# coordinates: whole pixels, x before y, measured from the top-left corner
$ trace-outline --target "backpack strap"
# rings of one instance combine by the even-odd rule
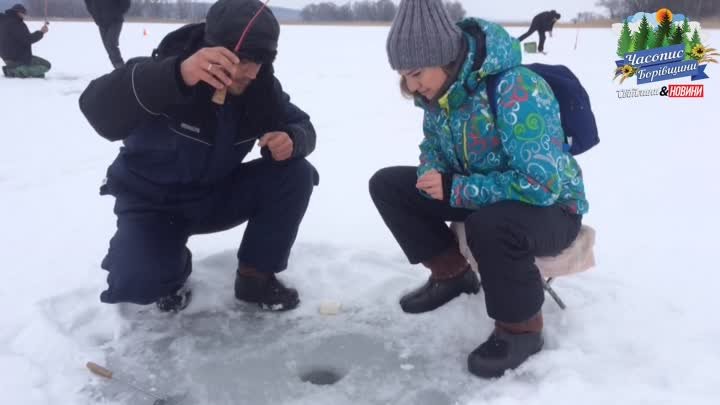
[[[497,122],[497,88],[499,80],[499,76],[505,72],[499,72],[501,73],[486,76],[486,89],[490,106],[490,109]],[[567,133],[565,133],[563,145],[563,151],[570,152],[571,146],[569,142]]]

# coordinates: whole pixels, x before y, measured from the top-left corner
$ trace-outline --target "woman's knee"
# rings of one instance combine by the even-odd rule
[[[387,167],[377,171],[369,180],[369,191],[373,200],[382,199],[395,190],[406,187],[408,182],[414,186],[416,178],[416,169],[412,167]]]

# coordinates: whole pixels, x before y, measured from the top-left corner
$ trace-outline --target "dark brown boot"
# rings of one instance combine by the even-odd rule
[[[257,271],[254,267],[252,267],[242,264],[238,265],[237,275],[245,277],[252,277],[261,279],[265,279],[269,278],[272,273],[265,273]]]
[[[508,370],[515,369],[523,363],[531,356],[541,350],[544,343],[542,335],[543,321],[541,312],[526,321],[515,323],[511,323],[496,321],[496,328],[485,342],[473,351],[468,358],[468,368],[471,373],[484,378],[496,378],[501,376]]]
[[[431,271],[431,278],[438,280],[445,280],[454,278],[464,273],[468,267],[468,263],[466,259],[461,253],[458,247],[455,246],[428,260],[421,263]]]
[[[540,333],[543,328],[543,319],[542,312],[540,312],[534,316],[526,321],[515,323],[510,323],[498,321],[495,322],[496,329],[500,329],[512,334],[533,333]]]
[[[421,313],[431,311],[443,305],[463,293],[472,294],[478,293],[480,288],[480,280],[456,247],[422,263],[430,269],[432,274],[427,282],[419,288],[403,296],[400,301],[401,308],[407,313]]]
[[[271,273],[262,273],[251,267],[240,265],[236,274],[235,289],[235,297],[239,300],[258,304],[262,309],[273,311],[284,311],[296,308],[300,302],[298,293],[295,289],[287,287]]]

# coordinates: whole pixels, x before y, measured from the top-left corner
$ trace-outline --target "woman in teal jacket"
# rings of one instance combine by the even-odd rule
[[[402,297],[399,304],[406,313],[419,313],[433,310],[463,293],[477,293],[481,283],[460,252],[456,238],[447,226],[446,221],[461,221],[465,223],[469,248],[478,263],[488,315],[495,320],[495,329],[485,342],[468,356],[469,371],[485,378],[497,377],[520,364],[543,347],[541,307],[544,295],[541,277],[533,261],[536,256],[554,256],[569,246],[579,233],[582,217],[588,209],[580,167],[572,156],[563,149],[564,138],[558,103],[549,86],[541,77],[521,65],[520,45],[501,26],[479,19],[467,19],[457,24],[452,23],[440,0],[402,0],[388,38],[387,49],[391,67],[400,73],[403,92],[413,97],[417,106],[424,110],[424,138],[420,146],[420,163],[418,167],[391,167],[380,170],[370,179],[370,193],[381,215],[411,263],[422,263],[432,272],[427,283]],[[487,75],[497,75],[495,100],[488,100]]]

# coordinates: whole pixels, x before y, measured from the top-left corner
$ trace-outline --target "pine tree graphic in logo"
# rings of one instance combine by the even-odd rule
[[[662,8],[654,13],[638,13],[633,16],[626,18],[621,26],[616,55],[622,58],[628,53],[636,52],[681,44],[685,45],[686,60],[693,59],[700,60],[696,57],[691,56],[693,49],[701,43],[699,23],[692,23],[685,15],[680,15],[681,19],[676,19],[676,15],[669,8]],[[706,51],[715,51],[705,46]]]

